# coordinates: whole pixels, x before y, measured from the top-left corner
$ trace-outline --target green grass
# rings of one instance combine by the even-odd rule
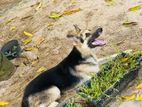
[[[88,96],[92,99],[96,99],[99,98],[100,95],[106,90],[110,87],[116,82],[120,80],[119,79],[123,77],[123,75],[127,73],[128,71],[136,68],[141,65],[141,63],[142,61],[140,61],[142,57],[142,51],[135,51],[137,52],[129,53],[123,53],[125,52],[120,53],[114,60],[107,61],[109,62],[100,66],[100,71],[101,71],[97,76],[95,73],[93,74],[92,75],[91,81],[89,85],[86,85],[84,84],[79,87],[79,94],[83,95]]]
[[[76,102],[75,101],[73,98],[70,98],[63,107],[84,107],[82,105]]]

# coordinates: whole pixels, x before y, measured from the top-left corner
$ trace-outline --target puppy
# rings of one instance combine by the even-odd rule
[[[24,95],[22,101],[22,107],[56,107],[57,103],[54,101],[56,101],[61,97],[61,93],[65,90],[74,85],[75,85],[80,82],[83,78],[82,74],[87,72],[91,72],[93,68],[95,71],[95,67],[94,66],[98,64],[97,59],[93,51],[93,49],[99,46],[104,46],[106,43],[102,40],[98,39],[103,30],[102,28],[99,28],[93,32],[94,31],[89,30],[81,31],[81,30],[76,24],[75,26],[76,31],[77,29],[78,35],[67,35],[67,37],[73,40],[74,47],[73,48],[69,55],[62,61],[59,64],[52,68],[44,72],[31,81],[27,86],[24,92]]]

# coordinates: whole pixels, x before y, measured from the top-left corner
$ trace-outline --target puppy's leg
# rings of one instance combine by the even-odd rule
[[[55,87],[57,86],[53,86],[51,87],[46,90],[44,90],[33,95],[32,95],[28,98],[30,107],[49,107],[51,103],[56,101],[57,100],[61,97],[61,93],[59,89],[60,88]],[[52,106],[52,107],[56,107],[57,105],[56,106]]]

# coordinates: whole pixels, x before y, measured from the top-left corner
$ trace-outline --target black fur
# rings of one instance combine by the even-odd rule
[[[54,85],[58,87],[61,91],[71,86],[75,83],[79,82],[81,78],[77,76],[72,75],[71,71],[70,73],[70,68],[73,69],[75,69],[74,66],[79,64],[83,59],[82,60],[81,53],[75,48],[77,47],[74,47],[70,54],[61,62],[56,66],[52,68],[51,69],[46,71],[38,76],[29,83],[25,90],[22,102],[22,107],[29,107],[28,97],[31,95],[49,88],[50,87]]]

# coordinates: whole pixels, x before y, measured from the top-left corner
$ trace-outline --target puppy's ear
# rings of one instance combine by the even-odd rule
[[[73,25],[75,29],[77,34],[78,34],[82,31],[81,30],[78,26],[79,25],[75,24]]]
[[[78,45],[77,44],[79,41],[79,37],[76,36],[71,34],[68,34],[67,37],[68,38],[72,41],[74,45]]]

